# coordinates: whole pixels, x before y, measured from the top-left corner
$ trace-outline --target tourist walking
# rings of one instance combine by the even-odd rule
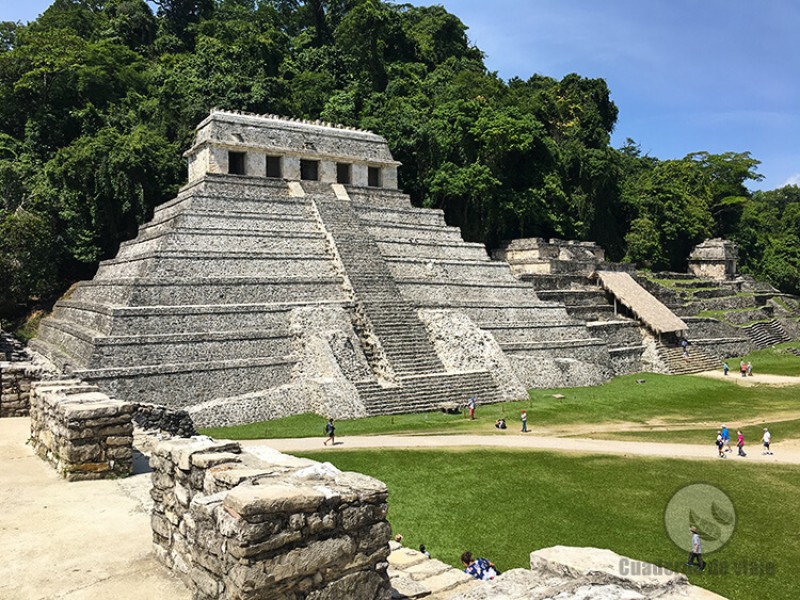
[[[526,410],[523,409],[521,412],[522,432],[528,432],[527,427],[527,414]]]
[[[689,343],[688,343],[687,339],[683,338],[681,342],[682,349],[683,355],[684,358],[688,358],[688,347]]]
[[[461,556],[462,563],[465,567],[464,572],[479,580],[493,580],[498,574],[494,563],[483,557],[473,558],[471,551],[465,551]]]
[[[746,454],[744,451],[744,441],[743,434],[741,430],[737,430],[737,440],[738,456],[745,458]]]
[[[697,562],[697,568],[702,571],[705,569],[705,563],[702,557],[702,545],[700,536],[696,527],[691,525],[690,530],[692,535],[691,542],[691,551],[689,552],[688,559],[686,566],[693,566],[696,560]]]
[[[730,441],[730,436],[729,431],[726,425],[722,424],[721,434],[723,445],[726,447],[725,452],[731,452]]]
[[[335,428],[334,421],[331,417],[327,423],[325,427],[325,432],[328,436],[326,440],[324,441],[324,445],[327,445],[328,442],[335,446]]]
[[[749,360],[746,365],[746,375],[748,376],[752,376],[752,364]]]
[[[745,363],[742,359],[742,361],[740,361],[740,367],[741,377],[746,377],[747,373],[747,368]]]
[[[727,362],[723,362],[722,369],[723,367],[723,372],[724,376],[727,376],[729,372],[729,366]]]
[[[716,444],[718,448],[718,454],[720,458],[725,458],[725,455],[723,449],[724,444],[721,431],[722,430],[718,430],[716,440]]]
[[[761,454],[767,455],[771,455],[773,454],[770,449],[771,435],[768,428],[764,427],[762,439],[764,450]]]
[[[472,421],[473,420],[475,419],[476,401],[475,395],[469,399],[468,405],[467,403],[469,413],[469,417]]]

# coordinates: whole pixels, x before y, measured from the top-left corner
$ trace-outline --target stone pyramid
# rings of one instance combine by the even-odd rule
[[[491,260],[482,245],[464,242],[458,228],[447,226],[442,211],[416,208],[397,187],[397,168],[384,139],[370,132],[296,120],[215,110],[197,127],[195,145],[188,151],[189,179],[176,198],[158,207],[134,240],[122,244],[115,259],[102,262],[94,280],[79,283],[42,323],[33,347],[67,371],[92,382],[119,398],[186,408],[200,425],[238,423],[312,411],[337,418],[427,410],[476,396],[480,404],[527,397],[526,388],[596,384],[611,375],[607,344],[589,334],[585,323],[568,316],[563,305],[539,300],[532,285],[516,280],[505,261]]]

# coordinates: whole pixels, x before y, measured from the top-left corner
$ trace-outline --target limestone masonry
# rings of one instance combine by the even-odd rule
[[[131,473],[132,461],[133,424],[131,418],[134,407],[128,403],[111,399],[94,387],[75,379],[35,383],[32,388],[30,417],[31,421],[31,442],[37,455],[50,462],[63,477],[71,481],[123,477]]]
[[[102,262],[93,281],[80,282],[43,322],[32,346],[67,372],[97,385],[115,398],[185,408],[198,426],[252,421],[311,411],[337,418],[435,409],[443,402],[464,402],[473,395],[484,404],[525,397],[527,388],[595,384],[617,372],[640,368],[641,346],[613,362],[608,341],[566,310],[562,302],[540,300],[532,283],[518,280],[505,261],[491,260],[482,244],[464,242],[458,228],[446,226],[442,211],[413,208],[408,197],[397,189],[397,166],[384,139],[369,132],[274,117],[214,111],[198,127],[194,146],[188,150],[189,180],[175,199],[160,206],[135,239],[122,244],[116,258]]]
[[[268,598],[275,600],[324,600],[353,599],[388,600],[392,597],[387,570],[391,529],[386,519],[388,490],[382,482],[357,473],[342,472],[331,465],[288,456],[264,447],[261,457],[242,452],[238,443],[197,438],[160,442],[151,457],[154,505],[152,523],[156,556],[192,589],[194,600],[222,600]]]

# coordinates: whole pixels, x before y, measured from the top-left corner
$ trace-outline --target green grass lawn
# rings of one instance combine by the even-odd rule
[[[760,417],[768,418],[769,414],[784,411],[800,410],[800,395],[797,387],[753,387],[737,386],[733,380],[727,381],[694,376],[671,376],[648,373],[618,377],[600,386],[590,387],[530,391],[530,400],[492,405],[479,405],[475,422],[461,416],[432,413],[372,417],[338,421],[337,432],[342,435],[359,435],[401,433],[497,433],[493,425],[497,418],[504,417],[513,430],[519,426],[519,413],[522,408],[527,409],[529,427],[577,424],[594,424],[612,421],[643,423],[655,418],[677,423],[702,421],[723,422]],[[307,414],[269,421],[231,427],[203,429],[203,433],[219,438],[247,439],[322,436],[325,419],[316,415]],[[789,355],[795,359],[800,370],[800,357]],[[552,398],[554,394],[564,395],[563,399]],[[636,382],[645,379],[643,385]]]
[[[786,348],[800,348],[800,342],[788,342],[765,349],[752,352],[743,359],[746,362],[752,362],[754,374],[762,373],[779,375],[800,376],[800,357],[788,352]],[[739,366],[737,359],[731,359],[727,362],[731,368],[731,375],[737,375]]]
[[[641,560],[669,564],[685,562],[687,556],[667,538],[662,514],[671,495],[683,485],[699,482],[715,484],[729,495],[737,512],[737,528],[730,542],[717,552],[704,556],[709,563],[706,573],[688,572],[690,581],[733,599],[795,599],[797,590],[796,568],[800,561],[800,518],[796,509],[800,485],[800,468],[787,466],[735,464],[731,461],[709,462],[597,456],[576,457],[549,453],[495,450],[434,451],[380,450],[306,453],[309,458],[334,463],[338,468],[369,474],[387,483],[389,490],[389,518],[395,533],[403,533],[405,546],[416,547],[423,542],[434,557],[457,567],[460,554],[467,549],[494,560],[502,570],[529,566],[529,552],[554,545],[596,546]],[[744,561],[773,562],[774,575],[736,573]]]

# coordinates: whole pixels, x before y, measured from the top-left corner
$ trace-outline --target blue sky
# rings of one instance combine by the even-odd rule
[[[440,0],[440,4],[467,24],[470,41],[485,52],[487,66],[505,79],[517,76],[526,79],[536,73],[559,79],[569,73],[606,79],[620,116],[611,142],[617,148],[629,137],[640,144],[643,152],[662,159],[680,158],[693,151],[726,152],[749,152],[762,163],[758,169],[765,179],[750,186],[755,189],[772,189],[789,183],[800,184],[800,2],[792,0],[484,0]],[[0,20],[32,20],[48,6],[51,0],[0,0]],[[411,4],[428,5],[433,2],[411,0]]]

